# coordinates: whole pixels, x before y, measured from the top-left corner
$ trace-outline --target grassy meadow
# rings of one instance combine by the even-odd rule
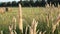
[[[38,34],[41,32],[42,32],[42,33],[45,32],[45,34],[52,34],[52,25],[55,24],[58,22],[56,21],[58,17],[60,17],[59,15],[60,14],[60,11],[59,10],[60,8],[56,8],[56,7],[54,7],[52,8],[50,7],[50,8],[45,8],[45,7],[22,7],[23,27],[25,31],[26,26],[30,25],[31,26],[31,23],[32,23],[33,19],[35,19],[36,21],[38,21],[37,30],[36,31],[38,31]],[[18,12],[19,10],[18,10],[18,7],[12,7],[12,11],[9,11],[2,14],[0,14],[0,32],[2,30],[4,34],[9,34],[9,29],[8,28],[10,24],[14,24],[14,22],[13,22],[13,17],[15,17],[17,22],[16,22],[17,27],[16,27],[17,29],[16,29],[17,34],[21,34],[19,33],[19,28],[18,28]],[[60,34],[60,23],[59,23],[59,26],[56,27],[56,30],[54,32],[56,32],[54,34]],[[24,31],[24,33],[26,32]],[[38,31],[39,30],[39,31]],[[29,31],[28,31],[29,32]],[[46,32],[45,31],[46,31]]]

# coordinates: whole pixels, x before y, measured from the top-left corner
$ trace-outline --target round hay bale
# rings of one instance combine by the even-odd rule
[[[0,13],[4,13],[5,12],[5,8],[3,7],[1,8],[0,9]]]
[[[11,10],[13,9],[8,7],[8,11],[13,11]]]

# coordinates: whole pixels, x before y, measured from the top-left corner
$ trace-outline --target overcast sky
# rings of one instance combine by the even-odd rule
[[[11,1],[9,2],[16,1],[20,1],[18,0],[0,0],[0,2],[8,2]]]
[[[16,1],[21,1],[19,0],[0,0],[0,2],[8,2],[11,1],[9,2]],[[32,0],[35,1],[37,0]],[[23,1],[25,0],[21,0]],[[30,0],[28,0],[28,1],[29,1]]]

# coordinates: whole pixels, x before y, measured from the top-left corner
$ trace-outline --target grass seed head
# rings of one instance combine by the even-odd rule
[[[3,34],[3,31],[1,29],[1,34]]]
[[[23,34],[23,27],[22,16],[22,9],[20,3],[19,5],[19,9],[18,13],[19,17],[19,28]]]

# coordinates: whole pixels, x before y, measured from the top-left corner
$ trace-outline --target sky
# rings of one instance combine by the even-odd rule
[[[0,2],[8,2],[11,1],[9,2],[16,1],[20,1],[18,0],[0,0]]]
[[[11,1],[9,2],[16,1],[21,1],[19,0],[0,0],[0,2],[8,2]],[[25,0],[21,0],[23,1]],[[37,0],[33,0],[35,1]],[[28,0],[28,1],[29,1],[30,0]]]

